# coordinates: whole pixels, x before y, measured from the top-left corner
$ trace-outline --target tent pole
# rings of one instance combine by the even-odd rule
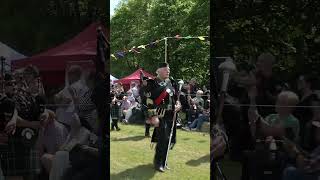
[[[165,40],[165,63],[167,63],[167,48],[168,46],[167,41],[167,37],[163,40]]]

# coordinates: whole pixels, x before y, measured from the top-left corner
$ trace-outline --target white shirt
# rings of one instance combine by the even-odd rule
[[[132,93],[135,98],[137,98],[139,95],[139,91],[137,87],[136,86],[132,88],[131,89]]]
[[[70,121],[72,120],[72,116],[75,109],[75,106],[73,100],[71,103],[66,106],[59,106],[56,110],[57,119],[58,121],[68,125],[70,125]],[[83,96],[83,95],[88,89],[89,88],[85,85],[79,80],[69,86],[74,90],[75,96],[80,97],[78,96]],[[67,85],[65,88],[58,93],[59,94],[67,98],[72,99],[72,97],[69,91]]]

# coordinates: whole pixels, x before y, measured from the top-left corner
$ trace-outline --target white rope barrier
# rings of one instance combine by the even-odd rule
[[[287,106],[271,105],[261,105],[245,104],[224,104],[224,106],[233,106],[248,107],[291,107],[306,108],[320,108],[320,106]]]

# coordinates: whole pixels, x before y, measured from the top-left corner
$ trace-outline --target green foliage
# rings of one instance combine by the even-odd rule
[[[136,46],[147,44],[158,39],[174,36],[178,34],[182,36],[200,36],[209,34],[209,0],[153,0],[149,1],[139,0],[129,0],[127,1],[122,1],[111,20],[111,53],[113,53]],[[168,39],[168,60],[171,69],[171,73],[174,78],[178,78],[189,79],[195,76],[200,83],[208,83],[209,77],[209,46],[208,42],[197,40],[199,39],[185,40]],[[111,74],[119,78],[126,76],[140,67],[152,73],[155,72],[158,62],[163,62],[165,58],[164,47],[164,41],[162,41],[155,47],[142,50],[140,54],[129,54],[118,60],[112,59],[111,64]]]
[[[308,73],[312,71],[316,72],[320,67],[319,59],[320,55],[319,50],[320,40],[319,25],[318,20],[320,16],[320,2],[312,0],[310,1],[291,1],[287,0],[251,1],[227,0],[227,1],[218,0],[213,2],[213,11],[214,15],[213,24],[213,31],[214,39],[213,48],[214,56],[231,56],[235,58],[237,62],[246,61],[253,63],[262,52],[271,52],[277,57],[276,73],[281,76],[284,80],[293,79],[296,74],[301,73]]]
[[[2,0],[0,6],[0,20],[1,24],[0,33],[0,41],[12,47],[23,54],[30,56],[60,44],[73,37],[81,31],[92,22],[96,20],[100,20],[104,22],[109,19],[109,13],[107,9],[107,1],[83,0],[40,0],[42,1],[34,0],[23,1],[13,0]]]

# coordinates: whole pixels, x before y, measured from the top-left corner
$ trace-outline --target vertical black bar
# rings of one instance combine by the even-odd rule
[[[3,78],[4,76],[4,71],[5,61],[5,57],[2,56],[0,57],[1,61],[1,74]]]
[[[110,169],[109,152],[110,148],[109,143],[109,137],[108,126],[109,124],[107,118],[107,114],[109,114],[107,106],[109,90],[109,74],[107,68],[107,63],[109,63],[110,57],[110,45],[105,36],[102,30],[102,28],[98,28],[97,33],[97,55],[95,60],[96,70],[96,84],[95,91],[93,97],[95,103],[97,107],[99,123],[100,123],[100,147],[99,149],[101,157],[100,158],[100,173],[101,171],[100,179],[109,179]]]

